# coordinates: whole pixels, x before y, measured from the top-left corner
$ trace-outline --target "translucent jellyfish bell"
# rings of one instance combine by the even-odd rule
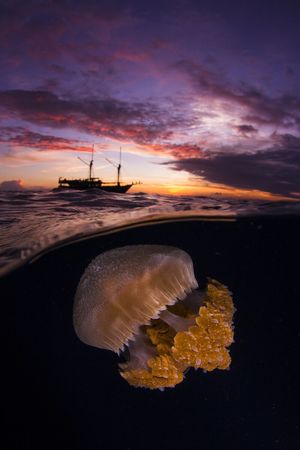
[[[233,341],[232,318],[234,309],[229,291],[215,280],[209,280],[206,291],[197,290],[198,284],[194,274],[193,263],[190,256],[182,250],[168,246],[145,245],[119,247],[101,254],[92,261],[83,274],[77,289],[74,302],[74,328],[79,338],[87,344],[126,355],[127,362],[119,365],[121,374],[131,385],[153,388],[172,387],[182,381],[184,371],[190,367],[201,368],[208,370],[229,368],[230,358],[227,348]]]

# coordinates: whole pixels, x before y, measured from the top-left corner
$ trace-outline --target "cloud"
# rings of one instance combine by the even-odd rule
[[[152,152],[166,155],[166,156],[170,155],[176,158],[184,159],[185,158],[194,158],[203,155],[203,147],[202,145],[186,143],[178,144],[164,143],[166,144],[151,144],[147,145],[147,149]]]
[[[9,158],[11,157],[15,159],[18,155],[18,150],[31,149],[41,152],[61,151],[91,152],[91,145],[78,140],[59,137],[51,135],[47,135],[31,131],[22,127],[0,127],[0,143],[5,143],[10,145],[12,152],[9,151],[5,156]],[[156,154],[178,158],[185,158],[198,157],[202,155],[204,142],[200,145],[196,144],[191,144],[187,142],[181,144],[163,143],[156,143],[145,144],[138,147],[148,153]],[[33,158],[33,154],[30,152],[26,158],[31,159]],[[105,144],[101,144],[101,148],[105,148]]]
[[[242,125],[237,125],[233,127],[243,136],[248,136],[254,134],[252,133],[257,133],[258,131],[256,128],[251,125],[247,124],[240,124]]]
[[[23,181],[20,179],[17,180],[10,180],[4,181],[0,183],[0,191],[19,191],[27,189],[23,186]]]
[[[32,71],[29,76],[34,79],[38,73],[40,68],[55,61],[64,65],[76,60],[82,55],[93,53],[99,54],[99,49],[106,50],[110,41],[110,34],[113,30],[117,30],[132,20],[128,7],[125,2],[88,0],[84,2],[80,0],[72,1],[67,0],[42,2],[35,0],[27,0],[26,3],[18,0],[0,2],[0,34],[1,62],[10,68],[14,67],[18,68],[31,65]],[[22,77],[27,79],[28,74],[26,70]]]
[[[258,125],[279,125],[283,127],[294,127],[300,129],[300,98],[296,96],[286,94],[275,97],[271,97],[259,90],[241,83],[236,87],[224,81],[224,75],[221,76],[208,69],[201,64],[188,60],[179,60],[171,66],[178,71],[188,76],[194,88],[202,97],[215,98],[242,107],[245,111],[242,119]]]
[[[33,132],[22,127],[0,127],[0,142],[9,144],[15,147],[35,149],[39,151],[63,151],[67,150],[85,152],[91,152],[91,145],[86,145],[80,141],[50,135],[46,135],[35,132]]]
[[[233,152],[221,153],[213,153],[205,157],[199,158],[189,158],[178,160],[168,163],[163,163],[169,165],[175,170],[184,170],[211,183],[223,184],[235,188],[257,190],[283,195],[294,195],[291,193],[300,191],[300,138],[290,135],[275,135],[274,140],[278,142],[272,148],[254,153],[242,153],[238,154]]]
[[[133,141],[141,144],[169,138],[172,133],[171,128],[175,128],[184,122],[184,118],[177,118],[150,102],[126,102],[112,98],[98,99],[92,99],[88,98],[78,99],[61,98],[50,92],[44,91],[9,90],[0,92],[0,101],[2,116],[14,118],[18,117],[35,124],[49,126],[55,128],[63,128],[67,127],[100,136],[104,136],[127,141]]]

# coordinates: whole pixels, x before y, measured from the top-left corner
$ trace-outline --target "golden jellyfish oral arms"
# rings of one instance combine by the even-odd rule
[[[232,321],[234,308],[230,292],[220,283],[215,280],[208,279],[207,289],[200,291],[194,274],[193,263],[189,255],[182,250],[170,246],[138,245],[118,248],[105,252],[94,259],[86,269],[80,281],[75,295],[73,319],[75,331],[79,338],[87,344],[126,355],[127,362],[119,365],[121,376],[134,386],[153,388],[173,387],[183,380],[183,374],[189,367],[200,368],[207,371],[217,369],[227,369],[231,361],[228,348],[233,341],[233,330]]]

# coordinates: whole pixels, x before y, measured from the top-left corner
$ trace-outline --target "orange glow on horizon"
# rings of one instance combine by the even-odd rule
[[[133,185],[126,195],[143,191],[147,194],[152,194],[178,196],[210,196],[229,197],[249,199],[255,199],[275,201],[287,200],[292,201],[296,201],[300,199],[290,197],[277,195],[262,191],[256,190],[250,190],[233,188],[229,186],[206,185],[186,184],[169,184],[167,183],[161,184],[142,183],[140,184]],[[26,189],[35,188],[52,189],[58,186],[53,183],[53,179],[49,180],[31,180],[24,179],[19,180],[22,187]],[[127,183],[129,181],[124,181],[123,184]]]
[[[142,191],[151,194],[182,196],[212,196],[229,197],[253,199],[270,200],[276,201],[285,200],[295,201],[297,199],[289,197],[271,194],[271,193],[255,190],[246,190],[227,187],[205,186],[173,185],[154,185],[142,185],[134,186],[131,190],[132,193],[135,188],[135,192]]]

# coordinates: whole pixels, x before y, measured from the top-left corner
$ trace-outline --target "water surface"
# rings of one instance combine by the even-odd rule
[[[142,192],[133,194],[121,194],[107,193],[100,190],[78,191],[74,190],[52,191],[20,191],[0,192],[0,241],[1,245],[0,254],[0,276],[20,266],[43,252],[61,244],[89,237],[93,235],[115,231],[124,227],[135,226],[145,223],[166,220],[208,219],[229,220],[239,217],[296,215],[300,214],[300,201],[290,202],[282,201],[274,202],[217,197],[186,196],[182,197],[154,195],[146,194]]]

